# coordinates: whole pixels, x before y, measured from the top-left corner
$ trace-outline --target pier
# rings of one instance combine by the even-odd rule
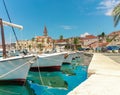
[[[119,63],[115,61],[109,57],[99,53],[94,53],[93,57],[90,63],[88,70],[88,79],[82,83],[70,92],[69,91],[68,95],[120,95],[120,86],[119,88],[120,84],[120,63]],[[118,57],[119,59],[119,56]]]

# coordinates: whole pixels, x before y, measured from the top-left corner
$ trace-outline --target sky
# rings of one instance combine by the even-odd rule
[[[44,26],[46,26],[48,31],[48,35],[54,39],[59,39],[60,35],[63,35],[64,38],[74,37],[83,35],[81,34],[88,33],[94,35],[98,35],[102,32],[105,32],[105,34],[108,34],[114,31],[120,30],[120,25],[119,25],[116,27],[114,27],[113,17],[111,16],[111,12],[115,5],[116,6],[120,1],[120,0],[5,0],[8,11],[12,22],[23,26],[24,28],[23,30],[15,29],[18,39],[19,40],[27,40],[31,39],[36,36],[42,36],[43,34]],[[12,27],[4,26],[5,34],[5,38],[6,38],[8,42],[15,40],[11,28]],[[3,0],[0,0],[0,17],[5,21],[9,21],[3,5]]]

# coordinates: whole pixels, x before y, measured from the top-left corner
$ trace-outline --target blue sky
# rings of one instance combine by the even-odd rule
[[[5,0],[11,18],[13,23],[17,23],[18,24],[23,25],[24,29],[21,31],[20,31],[17,29],[15,29],[19,40],[24,39],[24,40],[33,38],[33,37],[37,35],[39,36],[43,35],[44,25],[46,25],[48,31],[48,35],[55,39],[59,38],[60,34],[64,36],[64,38],[79,36],[84,33],[87,32],[87,33],[97,35],[101,33],[102,32],[106,32],[104,33],[108,34],[113,31],[120,30],[120,25],[118,25],[115,29],[113,26],[113,19],[111,15],[111,11],[115,5],[119,3],[120,1],[118,0]],[[3,5],[2,0],[0,0],[0,17],[4,19],[2,20],[8,21],[8,17],[7,16]],[[12,32],[11,28],[5,26],[5,32],[7,40],[14,40],[14,36],[10,36]]]

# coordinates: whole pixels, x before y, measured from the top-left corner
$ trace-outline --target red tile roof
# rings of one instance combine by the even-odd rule
[[[116,35],[116,34],[120,35],[120,31],[115,31],[111,33],[107,36]]]
[[[59,39],[54,41],[57,43],[62,42],[66,42],[67,40],[66,39],[62,39],[62,40]]]
[[[102,43],[103,42],[99,43],[98,41],[95,42],[90,44],[87,46],[94,47],[104,47],[108,45],[110,43],[106,42]]]
[[[91,39],[98,38],[96,36],[92,35],[86,35],[85,37],[81,37],[82,40]]]
[[[45,36],[37,36],[35,37],[40,39],[41,38],[46,38],[53,39],[51,37]]]

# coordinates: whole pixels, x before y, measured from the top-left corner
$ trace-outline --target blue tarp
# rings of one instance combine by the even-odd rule
[[[108,45],[107,50],[119,50],[120,48],[119,46],[109,46]]]

